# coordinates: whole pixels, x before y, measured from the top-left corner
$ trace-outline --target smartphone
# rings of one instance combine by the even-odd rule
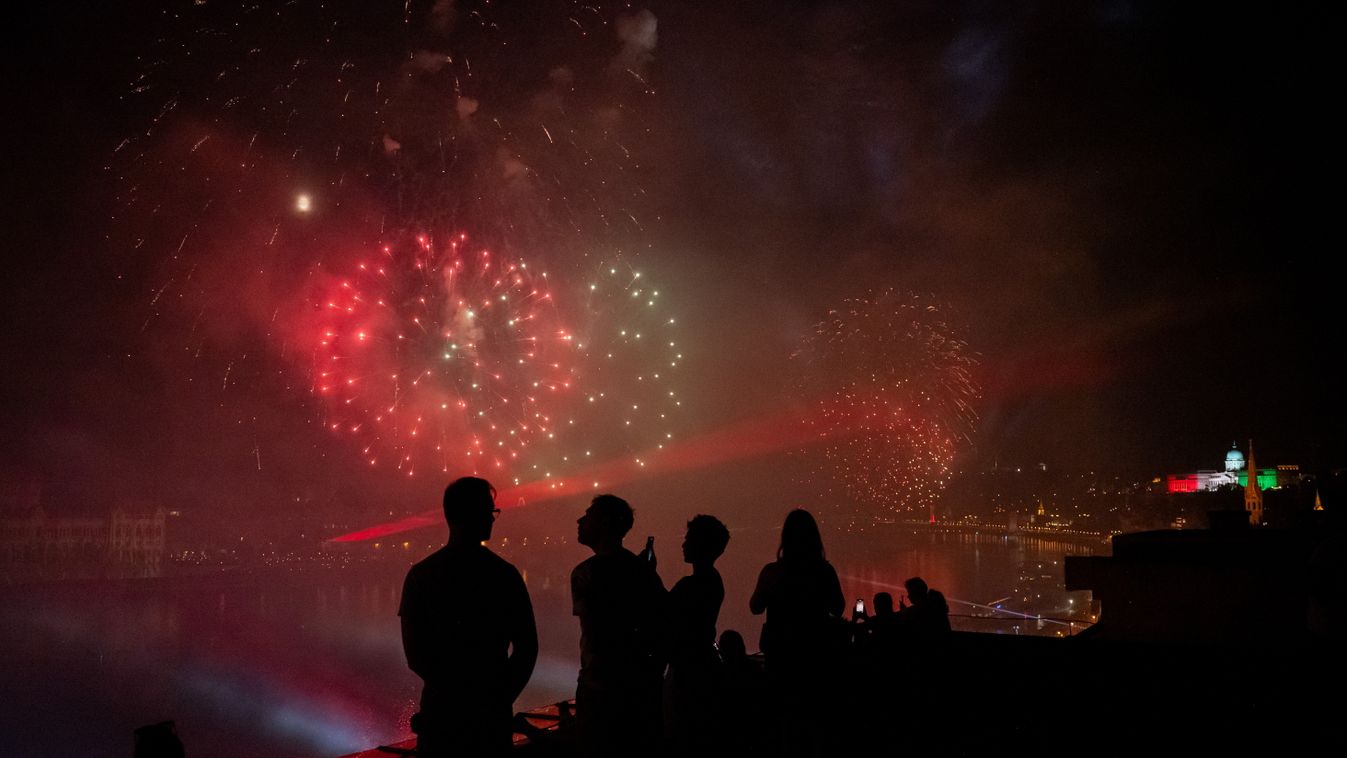
[[[858,598],[855,604],[854,609],[854,615],[860,616],[865,614],[865,604],[864,600]]]

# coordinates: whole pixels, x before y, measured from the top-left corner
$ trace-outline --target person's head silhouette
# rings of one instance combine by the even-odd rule
[[[449,484],[444,493],[443,502],[444,515],[450,531],[450,542],[456,544],[480,543],[490,539],[495,519],[499,511],[495,506],[495,489],[488,481],[475,477],[462,477]]]
[[[878,592],[873,599],[873,605],[874,615],[878,617],[891,615],[894,611],[893,596],[887,592]]]
[[[686,536],[682,546],[684,561],[690,564],[704,566],[712,565],[723,553],[729,540],[729,532],[722,522],[713,516],[703,514],[696,516],[688,522]]]
[[[809,562],[826,560],[819,527],[811,513],[803,509],[795,509],[789,513],[783,525],[780,544],[777,555],[779,560],[791,562]]]
[[[919,577],[914,577],[909,579],[904,583],[909,601],[913,604],[918,604],[926,600],[929,594],[929,588],[925,581]]]
[[[603,494],[595,497],[586,511],[577,521],[577,539],[581,544],[591,548],[597,553],[613,551],[621,547],[622,540],[631,529],[634,523],[634,515],[631,506],[622,498],[609,494]]]
[[[718,646],[722,660],[727,663],[743,661],[747,656],[745,641],[740,633],[731,629],[725,629],[720,636]]]

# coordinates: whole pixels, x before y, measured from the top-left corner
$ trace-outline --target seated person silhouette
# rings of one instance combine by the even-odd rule
[[[872,598],[872,614],[861,617],[861,627],[855,635],[855,642],[858,652],[870,656],[883,652],[893,645],[897,619],[891,594],[887,592],[879,592]]]
[[[874,620],[891,618],[895,612],[892,595],[887,592],[878,592],[874,597],[872,602],[873,612],[872,619]]]
[[[716,695],[712,700],[716,710],[712,731],[719,745],[706,753],[710,756],[732,756],[739,758],[758,754],[763,746],[761,727],[767,720],[768,698],[762,665],[748,657],[744,637],[736,630],[725,630],[720,636],[718,645],[721,662]]]
[[[901,635],[910,640],[927,642],[947,639],[951,633],[948,604],[941,592],[929,589],[925,581],[919,577],[912,577],[904,583],[907,595],[907,601],[903,601],[897,620]]]
[[[494,488],[484,479],[464,476],[445,489],[443,505],[450,532],[447,545],[414,565],[406,576],[399,612],[405,654],[410,668],[424,681],[419,712],[411,724],[418,737],[417,755],[423,758],[447,756],[495,756],[508,754],[512,744],[513,703],[528,681],[537,658],[538,640],[530,598],[519,570],[481,544],[490,537],[497,513]]]
[[[185,758],[185,749],[176,732],[175,722],[165,721],[137,728],[134,732],[134,749],[133,758]]]
[[[635,523],[631,506],[618,496],[607,494],[597,496],[577,523],[578,540],[595,554],[575,567],[571,576],[573,612],[581,621],[581,661],[576,694],[576,733],[578,753],[583,756],[635,756],[651,754],[656,748],[660,725],[661,682],[664,664],[660,650],[664,633],[661,628],[665,589],[653,566],[623,547],[622,540]]]
[[[692,574],[680,579],[670,591],[668,601],[670,640],[670,663],[664,691],[666,737],[670,740],[672,755],[703,754],[713,746],[712,724],[714,709],[712,701],[719,662],[716,647],[716,624],[724,596],[724,584],[713,563],[724,553],[730,535],[723,523],[713,516],[699,515],[688,522],[686,536],[682,546],[683,559],[693,567]]]
[[[886,634],[891,634],[893,626],[896,620],[896,612],[894,607],[893,596],[887,592],[877,592],[873,598],[872,603],[872,615],[868,617],[866,621],[871,636],[882,636]]]

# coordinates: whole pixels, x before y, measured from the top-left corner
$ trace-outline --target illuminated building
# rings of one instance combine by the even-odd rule
[[[1204,470],[1183,474],[1170,474],[1165,479],[1165,489],[1168,494],[1177,494],[1210,491],[1233,485],[1246,489],[1250,472],[1254,470],[1251,461],[1247,466],[1244,454],[1232,444],[1232,448],[1226,453],[1223,470]],[[1299,478],[1299,467],[1294,465],[1284,465],[1271,468],[1258,469],[1256,475],[1257,489],[1262,490],[1283,486]]]
[[[0,497],[0,563],[0,583],[99,577],[114,578],[158,577],[163,574],[166,545],[166,512],[162,507],[148,508],[117,507],[100,515],[50,516],[37,501],[39,489],[31,488],[24,492]]]

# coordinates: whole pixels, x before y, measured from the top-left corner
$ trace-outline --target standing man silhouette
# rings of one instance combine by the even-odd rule
[[[665,633],[661,626],[665,589],[651,560],[644,560],[623,547],[622,540],[635,523],[630,504],[616,496],[607,494],[597,496],[577,523],[578,541],[595,552],[593,556],[579,564],[571,574],[573,611],[581,623],[581,662],[576,695],[577,743],[579,755],[587,757],[643,756],[655,754],[660,727],[662,674],[665,662],[661,650]]]
[[[414,565],[406,576],[399,612],[405,653],[410,669],[424,681],[420,709],[411,726],[418,736],[417,754],[423,758],[450,756],[499,756],[508,754],[512,743],[513,704],[530,678],[538,653],[537,633],[530,598],[519,570],[482,545],[490,537],[497,514],[494,489],[485,479],[466,477],[453,481],[445,490],[443,504],[450,537],[446,546]]]
[[[716,626],[724,595],[724,583],[714,563],[724,552],[731,535],[720,519],[702,514],[689,521],[682,549],[684,560],[693,566],[692,574],[677,580],[668,597],[670,664],[664,687],[665,732],[669,755],[702,758],[715,753],[719,737],[716,733],[716,681],[720,666],[716,645]]]

